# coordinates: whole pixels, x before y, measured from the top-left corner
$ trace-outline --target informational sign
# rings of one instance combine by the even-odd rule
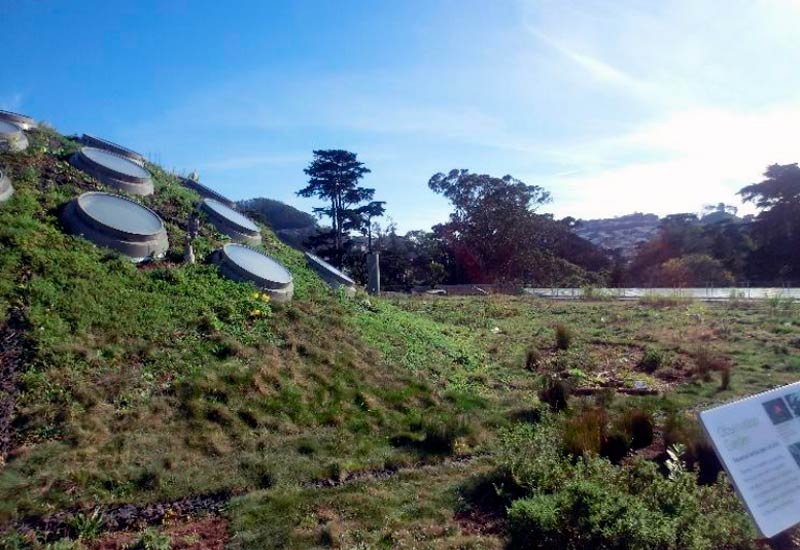
[[[800,522],[800,382],[799,382],[699,413],[701,422],[736,489],[763,536],[772,537]]]

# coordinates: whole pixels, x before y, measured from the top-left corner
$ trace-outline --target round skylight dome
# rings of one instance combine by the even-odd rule
[[[202,202],[202,209],[207,213],[209,221],[215,226],[218,231],[230,237],[232,241],[253,245],[261,243],[261,233],[259,227],[251,220],[237,211],[214,199],[206,198]]]
[[[70,158],[70,162],[76,167],[95,177],[104,184],[135,195],[145,196],[153,193],[153,185],[150,173],[142,166],[124,157],[110,151],[93,147],[82,147],[80,151],[76,153]]]
[[[266,292],[277,302],[285,302],[291,300],[293,293],[293,276],[280,262],[259,251],[244,245],[233,243],[229,243],[214,253],[213,259],[218,265],[222,274],[232,280],[250,282]]]
[[[15,152],[19,152],[25,150],[28,146],[28,140],[21,128],[15,124],[4,119],[0,119],[0,150]]]
[[[84,145],[95,148],[106,150],[128,159],[143,167],[146,159],[140,154],[127,148],[107,140],[86,134],[83,134],[80,140]]]
[[[38,123],[32,118],[22,114],[4,110],[0,110],[0,120],[10,122],[22,129],[27,131],[31,129],[38,128]]]
[[[309,266],[330,286],[335,289],[342,288],[350,296],[355,295],[355,282],[348,276],[321,258],[311,253],[307,252],[305,254]]]
[[[165,254],[168,248],[167,232],[163,221],[154,211],[132,200],[119,195],[97,192],[87,192],[67,204],[63,212],[63,222],[70,232],[84,237],[98,245],[112,248],[136,261],[141,261],[148,258],[160,258]]]
[[[235,203],[226,197],[197,181],[184,177],[180,177],[179,179],[184,186],[197,192],[201,197],[215,200],[231,208],[235,208]]]

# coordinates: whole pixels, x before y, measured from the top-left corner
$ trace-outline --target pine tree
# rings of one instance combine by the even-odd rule
[[[313,160],[304,171],[309,177],[308,185],[296,193],[303,197],[316,197],[330,203],[330,206],[314,208],[314,212],[319,216],[328,217],[331,221],[331,230],[320,238],[330,243],[330,259],[340,267],[350,231],[362,231],[372,218],[382,215],[385,209],[382,202],[373,200],[375,190],[358,186],[359,180],[371,171],[357,160],[357,154],[342,150],[315,150]]]

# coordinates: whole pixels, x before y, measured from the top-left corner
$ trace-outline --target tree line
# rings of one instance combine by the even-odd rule
[[[447,221],[433,227],[430,231],[418,230],[399,235],[394,224],[375,223],[386,213],[386,202],[375,200],[375,190],[359,184],[370,171],[352,152],[341,150],[316,150],[307,169],[308,183],[297,195],[321,199],[325,203],[313,211],[330,224],[315,231],[305,244],[361,281],[365,279],[365,255],[373,250],[381,252],[381,270],[384,287],[400,289],[441,284],[479,283],[574,286],[594,285],[661,286],[728,285],[744,281],[765,284],[800,282],[800,169],[797,164],[768,166],[763,181],[749,185],[738,191],[744,201],[753,203],[760,212],[748,223],[735,217],[736,210],[721,203],[701,219],[695,214],[678,214],[662,218],[657,237],[639,246],[632,257],[624,258],[619,251],[603,250],[572,231],[579,222],[571,218],[557,219],[538,210],[552,200],[549,191],[507,175],[499,177],[457,169],[431,176],[428,188],[449,200],[452,210]]]
[[[626,267],[621,282],[627,284],[644,282],[657,286],[727,285],[748,283],[761,286],[800,285],[800,169],[797,164],[780,165],[776,164],[768,167],[764,174],[764,180],[744,187],[738,193],[744,201],[753,203],[759,211],[752,221],[744,222],[731,216],[722,216],[712,223],[702,223],[695,214],[679,214],[666,217],[662,222],[656,238],[640,246],[635,256]]]

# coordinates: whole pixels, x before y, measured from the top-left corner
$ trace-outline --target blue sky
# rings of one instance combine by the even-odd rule
[[[267,195],[308,210],[317,203],[293,194],[305,184],[303,171],[316,147],[354,150],[372,171],[363,183],[374,188],[402,232],[446,220],[449,205],[427,189],[431,174],[459,167],[500,176],[508,173],[551,190],[555,201],[545,209],[559,216],[604,217],[639,211],[659,213],[696,211],[709,202],[737,203],[736,190],[758,179],[768,163],[800,162],[800,0],[650,1],[569,2],[558,0],[356,2],[352,1],[256,2],[52,2],[0,0],[4,68],[0,88],[0,107],[24,112],[67,133],[89,132],[122,143],[178,171],[198,170],[203,182],[236,199]]]

